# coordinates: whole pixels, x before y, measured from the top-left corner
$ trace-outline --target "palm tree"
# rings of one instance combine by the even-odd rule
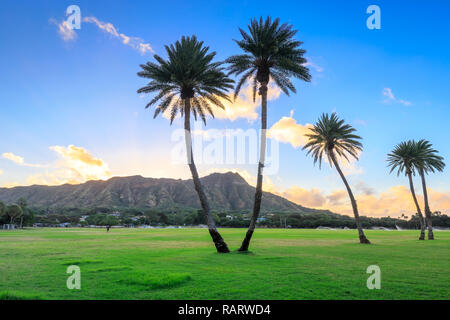
[[[198,194],[201,206],[207,222],[210,234],[218,252],[223,253],[229,252],[228,247],[217,230],[210,209],[207,198],[200,181],[193,157],[190,123],[190,115],[193,114],[196,121],[199,116],[206,125],[206,112],[214,117],[212,106],[225,108],[219,98],[228,100],[227,91],[233,88],[233,81],[225,73],[220,62],[212,62],[216,52],[209,52],[209,47],[203,46],[203,42],[197,40],[196,36],[188,37],[183,36],[180,41],[165,47],[169,60],[165,60],[158,55],[154,55],[155,63],[149,62],[140,66],[142,69],[137,76],[150,79],[149,83],[136,92],[145,93],[157,92],[156,96],[145,106],[147,108],[159,101],[160,103],[155,109],[154,117],[166,111],[170,112],[170,120],[171,124],[178,113],[184,116],[184,123],[187,160],[193,179],[195,189]]]
[[[310,130],[311,134],[306,135],[308,142],[301,150],[308,149],[307,154],[311,154],[314,160],[314,164],[319,160],[319,169],[321,166],[322,158],[325,153],[331,167],[334,165],[343,181],[349,195],[351,202],[359,235],[360,243],[370,244],[370,242],[366,237],[361,226],[360,219],[358,211],[357,204],[351,189],[340,167],[336,154],[341,158],[345,158],[349,162],[348,155],[358,160],[358,152],[362,151],[362,143],[357,140],[363,139],[359,136],[352,133],[356,130],[342,120],[334,113],[330,116],[324,113]]]
[[[421,231],[420,235],[419,240],[425,240],[425,222],[415,192],[412,176],[415,175],[415,168],[414,164],[417,160],[419,156],[419,151],[416,144],[411,140],[406,142],[402,142],[395,147],[392,152],[387,155],[388,166],[391,167],[390,173],[397,169],[397,176],[403,173],[408,177],[410,189],[417,212],[419,216]]]
[[[303,56],[306,50],[300,49],[302,42],[293,39],[298,30],[292,30],[292,26],[288,24],[280,24],[278,18],[273,21],[268,16],[264,22],[261,16],[260,20],[252,19],[249,28],[249,34],[243,30],[239,29],[243,39],[239,41],[235,40],[238,46],[246,53],[229,57],[226,61],[230,64],[229,68],[230,74],[242,75],[235,88],[234,98],[237,97],[243,84],[250,80],[253,88],[253,100],[256,100],[256,90],[261,97],[261,112],[260,157],[258,165],[258,172],[252,217],[248,230],[239,251],[247,251],[253,234],[260,211],[262,195],[263,171],[266,149],[267,111],[267,93],[269,80],[272,79],[285,94],[289,95],[290,90],[295,93],[297,91],[289,78],[294,77],[309,82],[311,78],[308,68],[305,66],[306,60]]]
[[[23,226],[23,223],[24,215],[27,215],[29,210],[28,209],[28,203],[26,199],[22,197],[18,199],[16,203],[20,206],[23,212],[23,213],[20,218],[20,227],[22,230]]]
[[[425,174],[432,172],[433,174],[436,171],[442,172],[445,166],[444,160],[442,156],[437,155],[438,151],[432,148],[432,144],[428,141],[423,139],[416,142],[414,142],[417,149],[418,149],[419,155],[414,164],[415,167],[418,171],[421,178],[423,191],[425,212],[426,219],[428,230],[428,240],[434,240],[434,236],[432,228],[431,213],[431,209],[430,211],[428,196],[425,178]]]

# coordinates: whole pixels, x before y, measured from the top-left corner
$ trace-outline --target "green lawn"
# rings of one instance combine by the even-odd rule
[[[334,231],[330,230],[256,229],[250,253],[216,254],[206,229],[113,229],[108,233],[103,229],[35,229],[8,231],[0,231],[0,298],[85,299],[450,299],[450,231],[436,231],[436,241],[418,241],[418,231],[367,231],[368,238],[372,241],[373,245],[362,245],[358,243],[355,230]],[[380,290],[370,290],[366,288],[367,267],[374,264],[381,268],[382,281]],[[67,277],[66,270],[69,265],[78,265],[81,269],[81,290],[69,290],[66,286]],[[231,248],[236,249],[245,233],[246,229],[221,229],[222,234]]]

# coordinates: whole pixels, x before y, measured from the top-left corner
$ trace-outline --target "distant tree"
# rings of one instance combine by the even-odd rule
[[[114,226],[119,224],[119,221],[117,217],[113,216],[107,216],[103,221],[103,223],[102,224],[106,226]]]
[[[7,208],[5,204],[1,201],[0,202],[0,220],[2,220],[5,215],[6,217],[6,208]]]
[[[436,171],[442,172],[445,166],[444,158],[438,155],[438,151],[432,148],[432,144],[428,141],[423,139],[416,142],[414,142],[419,154],[414,162],[414,166],[418,171],[422,181],[423,194],[424,198],[425,213],[427,222],[428,230],[428,240],[434,240],[434,236],[432,226],[432,216],[429,204],[427,188],[426,184],[425,175],[431,172],[433,173]]]
[[[403,173],[408,177],[410,190],[419,218],[421,230],[419,240],[425,240],[425,221],[420,208],[415,192],[412,176],[415,175],[415,168],[414,164],[419,156],[419,148],[418,150],[417,145],[414,141],[410,140],[408,141],[399,143],[387,157],[388,165],[391,168],[390,173],[397,169],[397,176]]]
[[[14,204],[7,207],[7,213],[10,218],[10,224],[13,224],[14,220],[15,219],[19,217],[23,214],[23,210],[22,209],[19,205],[15,204]]]
[[[154,117],[166,111],[170,112],[171,124],[177,114],[184,116],[184,124],[187,162],[191,172],[195,189],[198,195],[208,226],[209,231],[218,253],[228,253],[229,249],[216,227],[214,220],[211,215],[208,201],[199,177],[193,157],[190,116],[191,112],[196,120],[198,115],[206,125],[206,114],[214,115],[211,105],[224,109],[224,105],[219,98],[229,100],[227,90],[233,88],[232,81],[224,72],[220,62],[213,62],[216,52],[209,52],[209,47],[203,46],[203,42],[197,40],[196,36],[188,37],[183,36],[180,41],[165,47],[168,57],[167,61],[157,55],[153,55],[157,63],[148,62],[141,66],[142,70],[137,75],[151,80],[147,85],[139,89],[137,93],[148,93],[157,92],[156,96],[148,103],[146,108],[160,101],[155,111]]]
[[[308,61],[304,58],[305,50],[301,48],[302,42],[295,39],[297,31],[292,29],[292,25],[286,23],[280,25],[280,20],[267,17],[264,22],[262,16],[259,20],[253,19],[248,27],[249,33],[239,28],[243,40],[234,40],[245,53],[229,57],[226,61],[230,64],[230,74],[242,75],[235,88],[234,98],[237,97],[243,84],[248,81],[252,81],[253,93],[253,98],[255,102],[257,90],[261,98],[261,119],[260,156],[258,167],[257,183],[255,193],[253,211],[248,230],[239,251],[247,251],[253,234],[260,211],[262,196],[263,170],[265,161],[267,120],[267,95],[269,82],[271,78],[283,92],[288,95],[292,92],[296,93],[296,89],[290,79],[294,77],[301,80],[309,82],[311,78],[308,68],[304,64]]]
[[[145,211],[146,222],[150,225],[155,225],[159,223],[160,221],[160,219],[157,213],[158,212],[152,211],[147,211],[146,213]]]
[[[18,199],[16,203],[20,206],[23,212],[21,216],[20,217],[20,228],[24,227],[23,226],[23,220],[25,215],[28,215],[28,204],[26,199],[22,197]]]
[[[351,201],[356,224],[359,235],[360,243],[366,244],[370,244],[363,231],[357,206],[357,203],[352,191],[340,167],[336,155],[349,161],[349,156],[358,159],[358,152],[362,150],[362,143],[358,140],[363,139],[359,136],[354,134],[355,129],[347,124],[334,113],[330,115],[326,114],[322,115],[310,131],[312,133],[306,135],[308,141],[303,148],[308,150],[307,154],[311,154],[314,160],[314,163],[319,162],[320,169],[323,156],[327,156],[330,166],[334,165],[344,183]]]
[[[163,212],[160,212],[158,213],[159,221],[165,225],[169,225],[169,219],[167,215]]]

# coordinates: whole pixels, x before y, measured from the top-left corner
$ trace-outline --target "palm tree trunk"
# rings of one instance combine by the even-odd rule
[[[250,223],[248,230],[239,250],[240,251],[248,251],[249,246],[256,224],[260,211],[262,196],[263,172],[264,165],[265,161],[266,145],[267,123],[267,92],[268,88],[266,83],[262,83],[259,92],[261,96],[261,103],[262,107],[261,114],[261,122],[260,145],[260,157],[258,165],[257,185],[256,186],[254,201],[253,211]]]
[[[419,216],[421,231],[420,235],[419,240],[424,240],[425,238],[425,223],[424,218],[421,211],[415,192],[412,177],[412,175],[410,171],[407,172],[410,186],[410,190],[416,207],[417,212]]]
[[[190,98],[185,98],[185,108],[184,112],[185,122],[184,121],[185,135],[186,151],[188,164],[192,175],[195,189],[199,197],[200,203],[204,213],[210,234],[218,252],[221,253],[226,253],[230,252],[227,245],[224,241],[219,232],[217,231],[213,217],[211,215],[209,205],[205,194],[194,162],[192,148],[192,140],[190,126]]]
[[[429,207],[428,197],[426,184],[425,177],[423,169],[419,169],[420,176],[421,176],[423,192],[425,209],[425,213],[428,230],[428,239],[430,240],[434,240],[434,236],[432,226],[431,215],[431,211]]]
[[[22,229],[23,219],[23,215],[21,216],[20,225],[20,229]]]
[[[355,220],[359,235],[360,243],[365,244],[370,244],[370,242],[366,237],[361,226],[360,219],[358,211],[357,204],[351,189],[344,175],[341,170],[337,160],[334,153],[331,149],[330,154],[330,156],[332,161],[338,172],[344,183],[349,195],[351,202],[355,219]]]

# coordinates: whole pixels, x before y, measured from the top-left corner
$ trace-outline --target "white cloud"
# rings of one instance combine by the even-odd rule
[[[2,155],[3,157],[12,161],[15,163],[20,165],[24,163],[24,158],[20,156],[16,155],[12,153],[3,153]]]
[[[21,166],[34,167],[45,167],[45,165],[36,164],[32,164],[26,163],[23,157],[16,155],[15,154],[10,152],[7,152],[2,154],[3,158],[7,159]]]
[[[360,119],[355,119],[353,122],[355,125],[366,126],[367,124],[368,123],[364,120]]]
[[[145,43],[144,40],[138,37],[128,36],[124,34],[119,32],[118,30],[112,23],[99,21],[96,17],[90,16],[92,17],[87,17],[83,18],[83,22],[92,23],[96,25],[99,29],[107,33],[116,38],[119,38],[124,45],[127,45],[138,51],[143,55],[147,53],[151,53],[154,52],[149,43]]]
[[[320,190],[314,188],[309,190],[302,188],[298,186],[293,186],[278,194],[294,202],[302,205],[308,207],[322,207],[326,203],[326,199]]]
[[[48,20],[50,21],[49,22],[54,24],[58,27],[57,31],[61,38],[66,42],[70,41],[74,41],[77,37],[77,33],[71,28],[66,20],[59,22],[52,18]]]
[[[250,123],[258,119],[259,115],[257,111],[261,104],[261,99],[257,92],[255,102],[253,100],[252,87],[248,85],[241,89],[241,92],[238,97],[234,101],[234,93],[230,91],[228,94],[230,101],[220,98],[219,99],[225,107],[225,110],[217,107],[213,108],[214,115],[216,119],[226,119],[232,121],[239,119],[247,119]],[[282,91],[271,81],[269,84],[267,101],[272,101],[278,99]],[[170,119],[171,114],[168,108],[163,114],[163,118]],[[179,113],[176,118],[180,117]]]
[[[61,168],[62,168],[66,175],[66,179],[69,181],[84,182],[90,180],[108,179],[111,175],[108,165],[102,160],[93,156],[85,149],[81,147],[77,147],[73,145],[69,145],[68,147],[58,146],[53,146],[49,148],[55,152],[63,159],[56,165]]]
[[[142,39],[138,37],[130,36],[120,33],[116,27],[112,23],[99,21],[96,17],[91,16],[89,17],[85,17],[82,21],[87,23],[91,23],[97,26],[101,30],[109,34],[113,37],[121,40],[122,44],[129,46],[134,49],[138,51],[143,55],[147,53],[153,53],[154,51],[151,46]],[[71,28],[69,24],[66,20],[59,22],[52,18],[49,21],[57,26],[57,31],[63,40],[67,42],[76,40],[77,34],[74,29]]]
[[[267,137],[285,143],[291,144],[295,149],[303,146],[307,143],[308,139],[305,135],[309,133],[313,125],[308,123],[304,125],[298,123],[293,117],[293,111],[292,109],[289,117],[283,117],[278,121],[268,130]],[[357,165],[357,160],[351,157],[348,159],[351,161],[338,157],[338,160],[345,175],[358,175],[363,173],[363,168]],[[327,157],[324,157],[324,162],[328,163]],[[361,152],[358,152],[358,159],[361,154]]]
[[[409,190],[406,186],[400,185],[394,186],[383,192],[376,194],[373,188],[361,181],[351,186],[355,195],[357,202],[360,215],[375,216],[388,216],[395,217],[399,216],[403,213],[408,215],[415,214],[416,210]],[[275,184],[268,178],[264,176],[263,190],[284,197],[289,200],[300,205],[320,209],[327,209],[333,212],[346,215],[353,216],[353,212],[347,191],[344,189],[335,190],[328,194],[322,190],[314,188],[308,189],[295,185],[285,189]],[[450,214],[450,191],[438,191],[431,188],[428,189],[431,207],[433,211],[440,211],[445,214]],[[244,170],[234,169],[221,169],[220,172],[225,172],[230,171],[239,173],[250,185],[255,186],[256,180],[254,176]],[[417,194],[419,202],[423,204],[423,196]]]
[[[2,175],[3,174],[3,170],[0,169],[0,175]]]
[[[67,183],[72,184],[82,183],[91,180],[104,180],[110,178],[111,174],[108,165],[102,160],[91,155],[86,149],[72,145],[66,147],[62,146],[53,146],[49,149],[54,151],[59,155],[60,159],[51,166],[45,166],[47,171],[34,174],[27,177],[23,183],[15,182],[4,183],[2,187],[12,187],[20,185],[31,185],[35,184],[46,185],[58,185]],[[22,166],[45,167],[41,165],[34,165],[26,164],[22,157],[9,153],[3,153],[4,157]]]
[[[316,72],[321,73],[324,71],[324,68],[320,66],[313,62],[312,58],[308,57],[306,58],[307,62],[303,64],[303,66],[308,67],[309,67],[315,70]]]
[[[382,92],[382,94],[385,98],[384,103],[388,103],[388,104],[393,102],[402,104],[405,106],[410,106],[412,103],[409,101],[408,101],[401,99],[396,98],[391,88],[384,88]]]
[[[283,117],[278,121],[269,129],[267,134],[268,138],[274,139],[284,143],[289,143],[295,148],[305,145],[308,139],[305,134],[309,134],[310,128],[314,127],[310,124],[303,125],[298,123],[293,117],[293,110],[292,110],[289,117]]]

